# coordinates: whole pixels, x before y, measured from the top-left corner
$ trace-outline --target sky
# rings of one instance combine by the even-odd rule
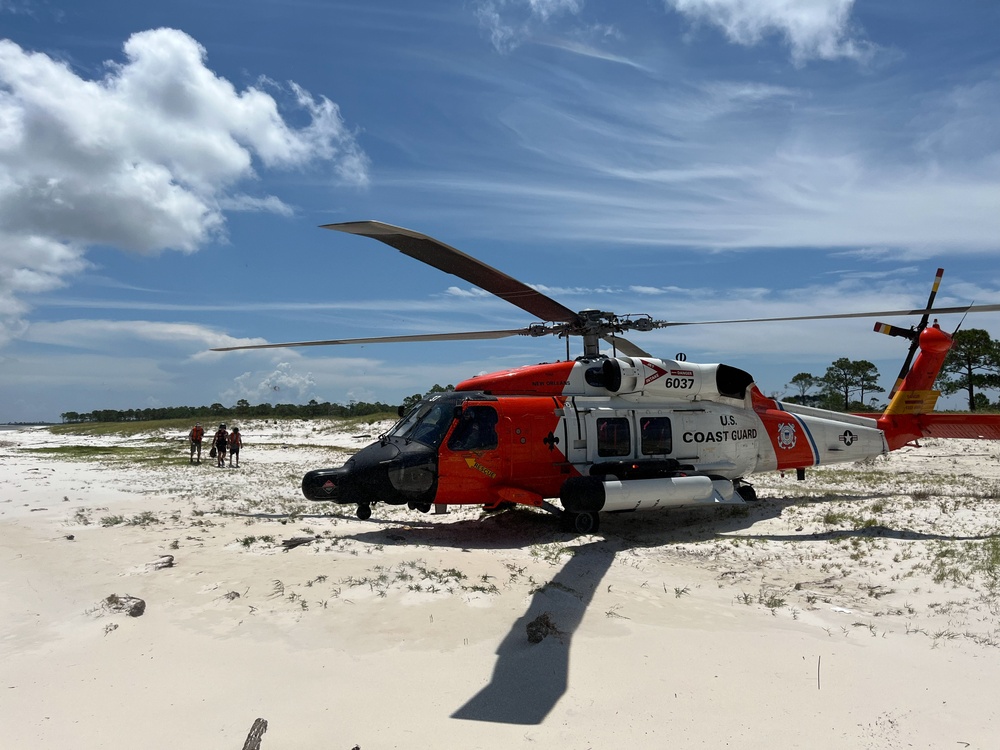
[[[1000,4],[992,0],[615,0],[240,0],[111,1],[0,0],[0,421],[59,420],[62,413],[184,405],[380,401],[388,403],[481,373],[566,357],[563,340],[519,337],[479,342],[411,343],[214,353],[212,347],[271,342],[517,328],[535,322],[531,315],[370,239],[319,229],[325,223],[373,219],[420,231],[475,256],[576,310],[593,308],[681,321],[916,308],[925,304],[937,267],[946,269],[936,304],[1000,303]],[[795,373],[821,374],[839,357],[874,361],[888,389],[905,355],[906,341],[872,333],[873,320],[692,326],[629,335],[654,355],[728,364],[750,371],[765,394],[790,394]],[[980,314],[962,324],[1000,335],[1000,314]],[[953,331],[961,316],[948,315],[941,326]]]

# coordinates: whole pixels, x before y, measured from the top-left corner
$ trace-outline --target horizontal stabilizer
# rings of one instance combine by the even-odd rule
[[[918,418],[921,429],[925,437],[979,439],[1000,439],[1000,415],[994,414],[938,414],[922,414]]]

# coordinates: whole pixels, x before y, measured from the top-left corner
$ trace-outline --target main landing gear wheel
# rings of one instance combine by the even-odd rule
[[[356,513],[358,519],[363,520],[367,520],[371,517],[372,513],[371,506],[363,504],[359,504]]]
[[[565,512],[563,519],[564,527],[569,531],[580,534],[593,534],[597,532],[599,528],[599,515],[595,512],[573,513]]]
[[[755,489],[751,485],[745,484],[737,487],[736,491],[745,502],[756,502],[758,499]]]
[[[408,502],[407,507],[411,510],[417,510],[423,513],[428,513],[431,508],[431,503],[424,503]]]

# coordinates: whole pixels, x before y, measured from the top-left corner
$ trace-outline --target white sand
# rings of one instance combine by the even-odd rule
[[[931,441],[872,464],[813,470],[804,482],[774,474],[757,478],[761,500],[742,514],[720,509],[604,515],[600,535],[577,538],[561,531],[550,516],[525,510],[485,517],[473,506],[434,516],[378,505],[370,522],[356,521],[351,507],[307,503],[298,490],[299,477],[308,469],[336,465],[367,441],[307,422],[246,423],[240,470],[188,465],[183,433],[94,440],[53,435],[43,429],[0,433],[0,741],[5,748],[241,748],[255,718],[270,722],[261,749],[314,748],[721,748],[994,748],[1000,745],[1000,588],[1000,446],[990,442]],[[133,446],[137,458],[124,461],[120,451],[82,459],[31,450],[71,445]],[[102,605],[110,594],[138,596],[147,603],[143,616],[131,617]],[[544,612],[561,632],[531,645],[525,626]],[[281,540],[314,535],[317,541],[284,552]],[[164,554],[174,556],[174,567],[157,567]]]

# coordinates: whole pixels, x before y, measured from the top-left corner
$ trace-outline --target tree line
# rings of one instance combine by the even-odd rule
[[[119,410],[113,409],[96,410],[83,413],[68,411],[61,414],[63,423],[100,422],[121,422],[209,418],[216,419],[281,417],[285,418],[356,417],[397,412],[400,406],[378,402],[351,402],[346,405],[328,402],[318,402],[314,399],[303,405],[264,403],[252,406],[247,399],[239,399],[233,407],[227,407],[220,403],[214,403],[209,406],[185,406]],[[403,400],[402,407],[407,410],[425,397],[418,393],[407,397]],[[427,393],[434,393],[454,391],[454,385],[442,386],[435,383]]]
[[[352,417],[393,412],[399,407],[381,402],[352,402],[347,405],[311,400],[306,404],[265,404],[251,405],[246,399],[241,399],[232,407],[227,407],[218,402],[208,406],[185,406],[119,410],[105,409],[82,413],[70,411],[61,414],[63,423],[154,421],[176,419],[218,419],[222,421],[238,418],[268,418],[273,417],[292,418],[339,417]]]
[[[947,355],[934,387],[945,395],[962,393],[967,397],[968,411],[974,411],[1000,407],[1000,401],[992,403],[984,391],[1000,389],[1000,341],[992,339],[987,331],[980,329],[966,329],[955,332],[953,346]],[[878,385],[879,373],[876,366],[867,360],[853,360],[843,357],[834,361],[820,377],[805,372],[797,373],[785,387],[797,392],[786,401],[835,410],[852,411],[878,411],[885,407],[879,401],[877,394],[885,393],[885,389]]]

